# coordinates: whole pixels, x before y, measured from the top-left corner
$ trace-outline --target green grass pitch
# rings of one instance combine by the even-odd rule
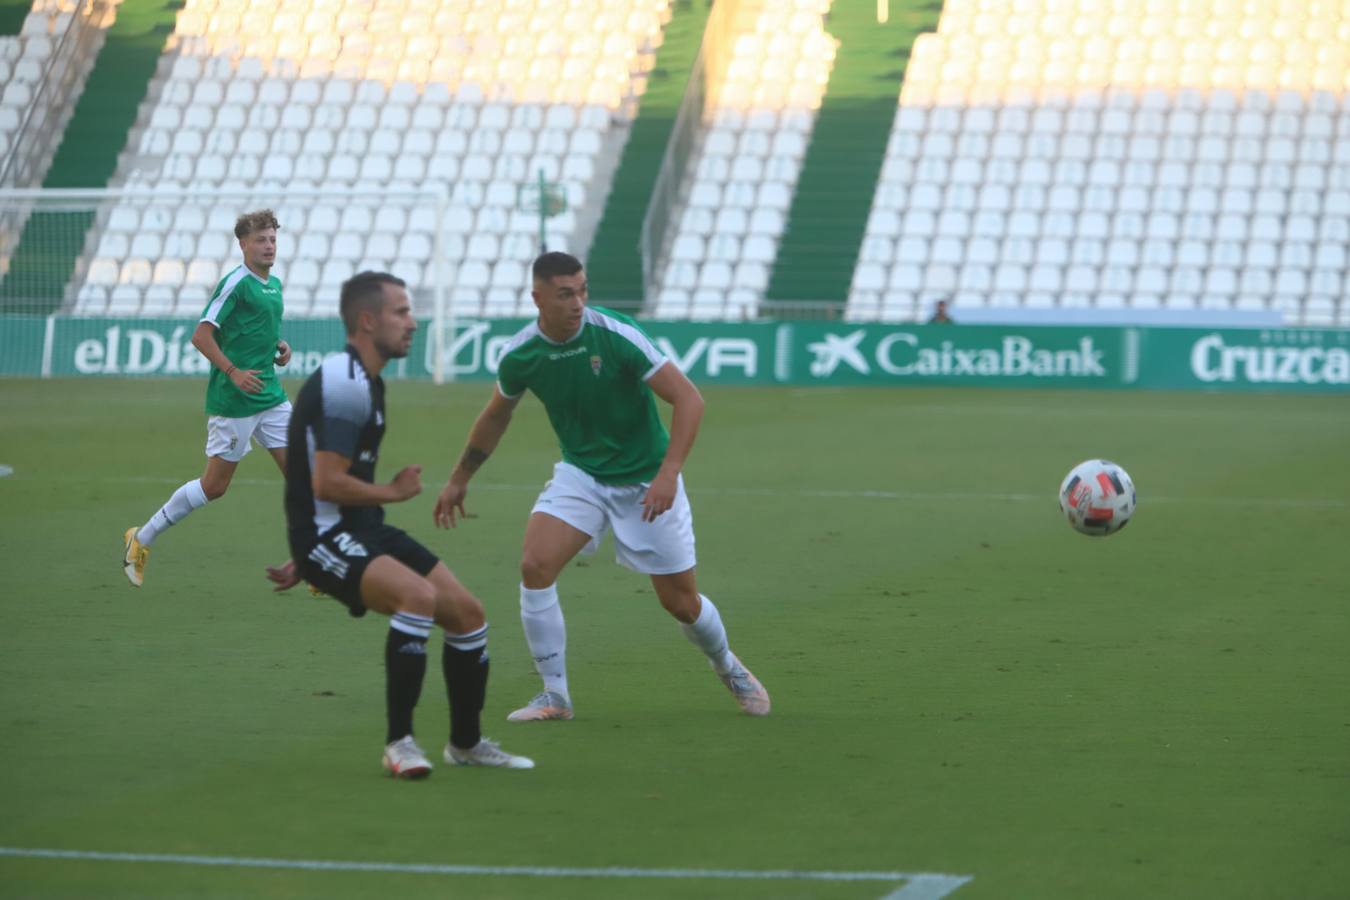
[[[152,854],[523,867],[944,872],[975,876],[953,898],[1343,898],[1350,887],[1350,402],[1346,398],[1032,391],[707,389],[708,411],[687,475],[699,536],[701,588],[719,603],[735,649],[772,691],[775,711],[763,721],[743,717],[640,577],[614,565],[610,545],[561,579],[576,721],[513,726],[503,716],[537,689],[518,621],[516,566],[524,519],[557,454],[541,408],[526,400],[503,444],[470,488],[470,520],[451,533],[431,528],[431,505],[489,388],[392,383],[381,474],[422,462],[425,490],[389,517],[435,548],[488,605],[493,663],[485,730],[539,763],[533,772],[438,769],[425,783],[397,783],[381,776],[383,620],[351,620],[333,601],[271,593],[261,569],[286,557],[279,476],[263,453],[248,456],[230,493],[157,541],[142,590],[129,588],[118,568],[121,536],[202,467],[201,383],[193,381],[3,381],[0,385],[0,536],[3,564],[0,641],[0,846]],[[0,897],[272,897],[879,898],[900,883],[570,878],[252,869],[0,857]],[[1078,536],[1059,518],[1054,491],[1072,464],[1100,454],[1125,465],[1140,491],[1140,509],[1128,529],[1105,540]],[[417,724],[428,750],[446,739],[444,688],[431,665]]]

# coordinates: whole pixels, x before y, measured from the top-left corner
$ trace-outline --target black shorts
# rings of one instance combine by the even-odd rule
[[[361,599],[360,586],[365,569],[375,557],[389,555],[423,576],[429,575],[440,560],[436,555],[400,529],[387,525],[350,529],[340,522],[313,541],[293,542],[291,548],[298,572],[306,582],[344,604],[352,616],[359,617],[365,615],[367,608]]]

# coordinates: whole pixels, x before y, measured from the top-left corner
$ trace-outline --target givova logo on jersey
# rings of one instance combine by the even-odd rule
[[[588,349],[585,345],[549,354],[548,359],[551,361],[556,361],[573,357],[586,353]]]

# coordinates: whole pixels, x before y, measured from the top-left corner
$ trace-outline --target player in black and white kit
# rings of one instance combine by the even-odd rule
[[[413,711],[420,694],[426,667],[426,644],[433,625],[443,628],[445,641],[442,664],[451,710],[451,734],[443,755],[446,763],[532,769],[533,761],[506,753],[481,735],[480,720],[488,675],[487,628],[482,605],[432,552],[399,529],[385,524],[382,505],[410,499],[421,491],[420,466],[405,466],[387,485],[375,482],[375,470],[386,425],[382,371],[388,360],[407,357],[416,327],[404,281],[386,273],[362,272],[342,285],[340,307],[349,342],[344,354],[331,357],[304,384],[294,404],[288,436],[294,450],[287,460],[285,503],[292,560],[267,572],[280,591],[303,581],[343,602],[352,616],[361,617],[368,609],[391,617],[385,650],[388,727],[383,765],[395,777],[419,778],[430,774],[431,764],[413,738]]]

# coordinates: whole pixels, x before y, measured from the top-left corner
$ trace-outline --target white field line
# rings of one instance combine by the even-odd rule
[[[923,502],[974,501],[1030,502],[1053,505],[1056,499],[1053,491],[1039,493],[858,490],[753,488],[705,488],[690,489],[691,496],[794,497],[808,499],[869,499]],[[1293,498],[1227,497],[1192,498],[1146,495],[1141,498],[1146,503],[1176,504],[1233,508],[1346,509],[1350,501],[1337,498]],[[117,484],[181,485],[182,477],[140,476],[30,476],[15,474],[15,481],[34,481],[89,482]],[[516,493],[537,493],[543,489],[543,482],[535,484],[474,483],[471,490]],[[281,478],[233,478],[231,485],[282,487]]]
[[[211,867],[324,871],[353,871],[464,876],[556,878],[698,879],[719,880],[788,880],[854,882],[906,882],[903,886],[885,895],[881,900],[940,900],[971,880],[972,876],[935,873],[843,871],[655,869],[620,867],[586,868],[393,863],[329,860],[297,860],[270,858],[84,851],[37,848],[0,847],[0,857],[181,865]]]

